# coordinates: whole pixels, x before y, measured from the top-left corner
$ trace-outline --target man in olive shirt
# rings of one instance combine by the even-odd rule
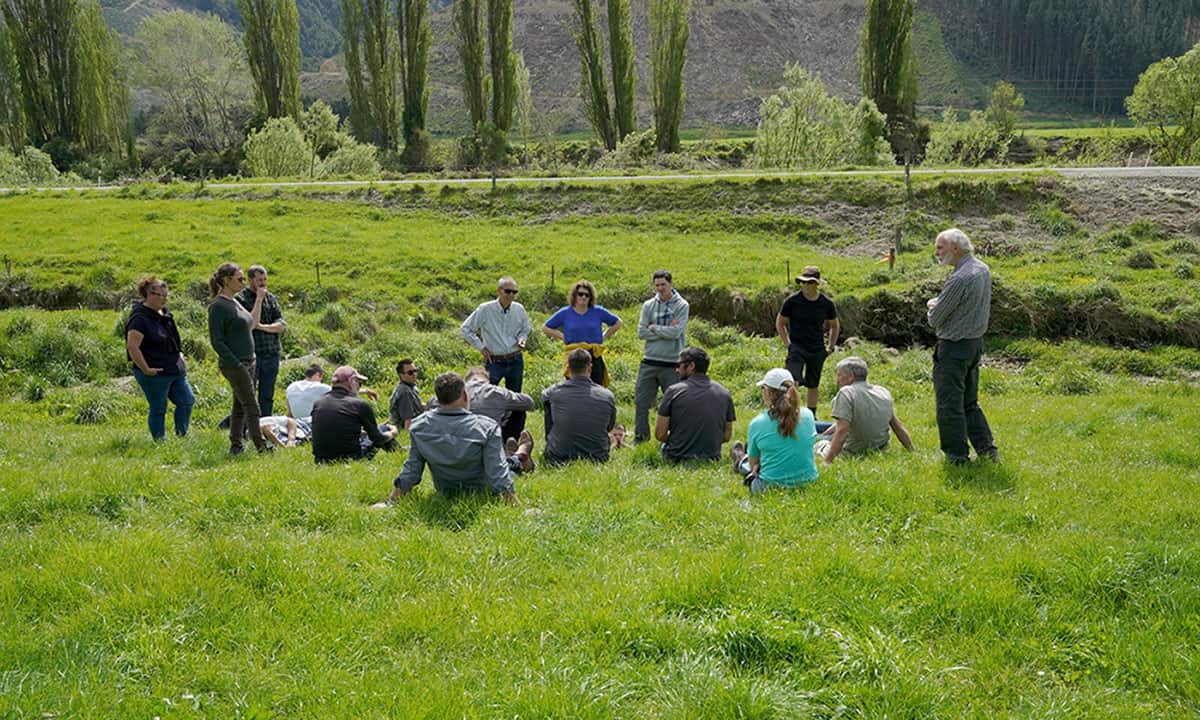
[[[562,464],[578,458],[604,463],[609,457],[610,445],[608,433],[616,423],[616,405],[613,393],[590,379],[592,363],[590,352],[578,347],[568,355],[568,370],[570,378],[545,389],[542,394],[546,444],[544,458],[548,464]]]
[[[316,462],[329,462],[347,459],[369,459],[381,448],[390,451],[395,449],[396,428],[390,427],[383,431],[376,423],[376,416],[370,404],[357,396],[360,381],[367,380],[352,367],[342,366],[335,371],[332,380],[332,390],[314,403],[311,422],[313,455]],[[363,440],[364,432],[368,441]]]
[[[255,264],[249,267],[245,274],[250,283],[234,297],[247,311],[252,312],[257,304],[260,308],[259,319],[253,329],[255,357],[254,375],[261,417],[273,416],[273,399],[280,366],[281,348],[281,335],[286,329],[287,325],[282,315],[280,303],[275,295],[267,290],[268,274],[264,266]]]
[[[403,358],[397,364],[396,369],[399,380],[389,400],[389,418],[391,422],[397,429],[408,429],[413,418],[422,413],[425,409],[416,386],[418,371],[413,360],[409,358]]]
[[[663,456],[674,461],[693,460],[720,460],[721,446],[732,438],[732,424],[736,418],[732,397],[728,390],[708,377],[709,355],[700,347],[687,347],[679,354],[676,369],[681,381],[670,386],[664,394],[659,407],[655,430],[655,438],[664,444],[662,450]]]
[[[837,423],[830,430],[829,446],[823,457],[830,463],[841,453],[857,454],[872,450],[887,449],[890,438],[889,431],[893,432],[904,447],[911,451],[913,446],[907,430],[895,414],[893,399],[887,389],[867,382],[868,365],[861,357],[852,356],[844,359],[836,365],[836,378],[839,390],[833,400],[831,413]]]

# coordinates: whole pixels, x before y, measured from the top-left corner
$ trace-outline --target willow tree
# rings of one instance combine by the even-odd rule
[[[608,0],[608,22],[612,80],[614,93],[614,118],[617,129],[617,141],[622,140],[637,129],[636,92],[636,73],[630,4],[630,0]]]
[[[243,27],[243,39],[254,84],[257,110],[265,118],[290,117],[299,122],[301,110],[299,79],[301,60],[298,13],[295,0],[237,0]]]
[[[650,0],[649,10],[650,47],[653,76],[652,91],[657,147],[660,152],[677,152],[680,146],[679,131],[684,109],[685,95],[683,74],[686,63],[687,44],[690,36],[690,20],[691,0]]]
[[[889,135],[894,149],[900,154],[901,138],[897,137],[898,131],[914,116],[917,91],[916,66],[911,43],[912,28],[915,0],[868,0],[860,50],[860,71],[863,96],[871,99],[888,118]]]
[[[369,142],[383,149],[392,149],[397,146],[398,122],[397,89],[398,69],[396,36],[387,0],[342,0],[342,32],[351,104],[351,127],[359,141]]]
[[[587,117],[601,141],[608,150],[616,149],[617,132],[610,109],[607,82],[603,65],[603,42],[591,0],[573,0],[574,10],[574,26],[571,30],[579,53],[581,66],[581,92]]]
[[[398,0],[397,11],[397,22],[399,49],[399,74],[403,99],[402,131],[407,150],[423,142],[420,136],[425,131],[429,97],[428,80],[428,64],[431,40],[429,0]]]
[[[488,102],[486,81],[486,46],[482,0],[456,0],[453,21],[456,45],[463,69],[463,93],[473,130],[486,120]]]
[[[6,113],[20,112],[23,139],[39,147],[56,140],[97,152],[130,153],[132,140],[128,94],[120,61],[121,55],[118,42],[104,23],[96,0],[0,0],[0,8],[3,18],[7,62],[0,56],[0,64],[8,65],[11,81],[6,84],[7,92],[20,92],[19,112],[6,103]]]

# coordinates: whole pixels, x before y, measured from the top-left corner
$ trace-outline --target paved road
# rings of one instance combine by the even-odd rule
[[[667,174],[624,176],[503,177],[496,180],[498,184],[609,183],[614,182],[688,182],[735,179],[821,177],[903,176],[904,170],[856,170],[852,171],[760,172],[738,172],[691,174]],[[1069,177],[1092,178],[1159,178],[1200,177],[1200,166],[1150,167],[1114,167],[972,168],[943,170],[929,169],[913,169],[911,175],[918,176],[963,175],[1011,175],[1044,172],[1056,173]],[[325,187],[336,188],[405,186],[422,185],[486,185],[492,182],[490,178],[423,178],[425,179],[306,181],[207,183],[209,189],[233,190],[240,189]],[[49,191],[80,190],[107,191],[121,189],[122,185],[86,185],[73,187],[12,188],[0,187],[0,193],[24,190]]]

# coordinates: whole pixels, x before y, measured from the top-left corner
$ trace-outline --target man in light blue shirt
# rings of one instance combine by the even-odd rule
[[[523,354],[531,328],[528,316],[523,306],[514,299],[519,291],[515,280],[508,275],[498,281],[497,300],[482,303],[462,323],[460,331],[466,341],[481,352],[491,384],[498,384],[503,379],[508,390],[518,393],[522,392],[524,365]],[[503,438],[518,437],[524,428],[526,419],[524,411],[514,411],[502,428]]]

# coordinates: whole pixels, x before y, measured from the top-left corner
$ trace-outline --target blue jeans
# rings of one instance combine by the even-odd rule
[[[185,374],[148,376],[135,366],[132,373],[147,399],[149,405],[148,420],[149,431],[153,439],[160,440],[165,437],[165,419],[168,400],[174,405],[173,423],[176,435],[181,437],[187,434],[195,398]]]
[[[280,366],[280,355],[256,355],[255,366],[255,380],[257,388],[257,397],[261,417],[267,417],[273,415],[273,399],[276,382]]]
[[[499,385],[503,379],[506,388],[514,392],[521,392],[523,384],[524,362],[524,356],[521,354],[512,358],[501,360],[493,360],[485,365],[489,376],[489,382],[494,385]],[[521,431],[525,429],[526,417],[526,411],[513,411],[501,429],[503,438],[518,437]]]

